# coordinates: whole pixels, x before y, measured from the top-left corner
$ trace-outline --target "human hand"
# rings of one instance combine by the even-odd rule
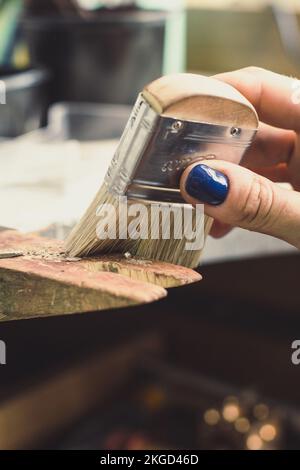
[[[233,86],[245,96],[254,106],[260,119],[260,126],[254,142],[243,158],[240,166],[221,160],[202,161],[191,165],[185,170],[181,178],[181,192],[186,201],[193,204],[205,203],[205,213],[215,219],[211,235],[221,236],[228,232],[232,226],[238,226],[246,229],[268,234],[284,240],[300,249],[300,176],[300,105],[295,98],[296,94],[300,95],[300,84],[294,79],[255,67],[249,67],[237,71],[220,74],[214,77]],[[295,190],[290,190],[279,186],[274,182],[289,182]]]

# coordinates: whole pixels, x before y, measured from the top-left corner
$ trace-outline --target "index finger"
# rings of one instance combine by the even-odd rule
[[[257,111],[260,120],[266,123],[277,127],[299,131],[300,129],[300,81],[293,78],[282,75],[257,67],[249,67],[235,71],[218,74],[213,77],[225,82],[233,86],[251,102]]]

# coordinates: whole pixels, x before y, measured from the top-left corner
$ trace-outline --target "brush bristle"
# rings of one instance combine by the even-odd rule
[[[121,239],[117,236],[114,240],[110,238],[102,239],[97,235],[97,225],[99,220],[103,214],[102,206],[105,211],[105,215],[108,219],[116,217],[116,233],[119,234],[119,220],[116,214],[119,214],[120,202],[119,198],[110,193],[107,189],[107,185],[103,184],[88,209],[79,222],[73,229],[65,243],[65,250],[71,257],[84,256],[114,252],[124,253],[127,252],[138,257],[146,259],[154,259],[193,268],[198,266],[200,260],[202,249],[186,250],[187,238],[183,235],[181,238],[179,230],[183,227],[176,227],[174,212],[182,210],[182,205],[176,204],[172,206],[173,217],[169,229],[170,237],[164,240],[163,235],[167,229],[164,225],[165,221],[159,219],[159,227],[155,227],[159,235],[157,239],[152,239],[150,235],[150,227],[148,230],[147,239]],[[204,239],[209,232],[212,222],[211,218],[204,216]],[[150,218],[151,205],[156,203],[142,201],[143,205],[147,208],[147,225]],[[127,200],[129,210],[130,205],[139,202],[134,200]],[[189,206],[192,211],[193,222],[194,224],[195,210]]]

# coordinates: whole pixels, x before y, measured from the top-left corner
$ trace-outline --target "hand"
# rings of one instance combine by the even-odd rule
[[[300,150],[300,105],[294,102],[296,79],[286,77],[257,67],[250,67],[236,71],[217,75],[214,77],[233,86],[245,96],[256,108],[260,121],[259,129],[253,144],[246,153],[240,166],[222,160],[212,160],[195,163],[187,167],[181,178],[181,192],[186,201],[193,204],[205,203],[205,213],[215,219],[212,235],[221,236],[228,232],[232,226],[238,226],[246,229],[268,234],[284,240],[300,249],[300,192]],[[295,190],[279,187],[275,182],[289,182]]]

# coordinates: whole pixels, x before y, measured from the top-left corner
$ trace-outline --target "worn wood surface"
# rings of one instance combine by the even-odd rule
[[[63,251],[62,242],[46,238],[33,234],[22,234],[16,231],[1,231],[0,235],[0,320],[20,319],[39,316],[56,315],[85,312],[136,305],[151,302],[167,296],[166,288],[178,286],[198,281],[202,278],[198,273],[190,269],[162,262],[132,258],[127,258],[121,255],[115,255],[83,259],[67,257]],[[1,258],[4,253],[10,253],[9,258]],[[14,252],[21,253],[21,256],[11,257]]]

